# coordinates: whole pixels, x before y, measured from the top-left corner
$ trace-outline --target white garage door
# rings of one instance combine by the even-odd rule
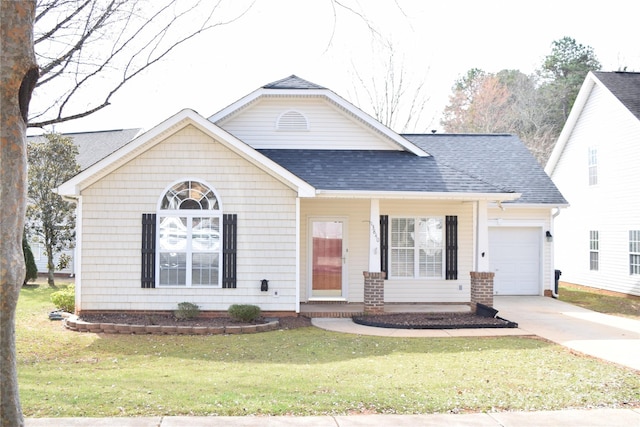
[[[541,269],[540,260],[541,229],[533,227],[495,227],[489,229],[489,252],[490,270],[495,273],[494,282],[494,292],[498,295],[540,295],[541,291],[540,273]]]

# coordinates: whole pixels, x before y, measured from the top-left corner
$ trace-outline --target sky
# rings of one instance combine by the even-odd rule
[[[184,108],[190,108],[207,117],[266,84],[293,74],[329,89],[370,113],[363,98],[356,100],[357,74],[366,82],[383,79],[388,55],[375,40],[363,19],[340,8],[334,11],[330,0],[256,0],[249,12],[237,21],[202,34],[125,86],[114,96],[109,107],[86,118],[58,125],[53,130],[64,133],[131,128],[150,129]],[[568,35],[581,44],[592,47],[604,71],[616,71],[626,66],[628,71],[640,71],[640,26],[637,21],[640,4],[631,0],[611,0],[596,7],[590,2],[567,0],[516,1],[512,0],[343,0],[344,4],[362,12],[379,33],[380,37],[393,45],[395,64],[411,85],[423,84],[428,98],[417,132],[441,128],[439,121],[454,82],[473,67],[494,73],[504,69],[517,69],[528,74],[534,71],[551,51],[552,42]]]

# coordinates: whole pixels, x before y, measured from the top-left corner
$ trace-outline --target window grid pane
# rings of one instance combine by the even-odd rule
[[[444,256],[443,249],[443,220],[439,218],[392,218],[391,225],[391,250],[390,269],[392,277],[417,277],[438,278],[443,277]]]
[[[599,232],[592,230],[588,233],[590,233],[590,255],[589,253],[590,270],[595,271],[599,270]]]
[[[640,274],[640,230],[629,230],[629,250],[630,254],[629,256],[630,274],[635,275]]]

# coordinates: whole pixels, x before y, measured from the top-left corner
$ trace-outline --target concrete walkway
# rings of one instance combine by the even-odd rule
[[[314,326],[332,331],[358,334],[397,337],[458,337],[520,335],[536,335],[579,352],[628,367],[640,370],[640,321],[598,313],[547,297],[531,296],[517,296],[513,297],[502,296],[494,298],[494,306],[498,311],[498,316],[517,323],[519,328],[477,329],[422,330],[379,328],[369,327],[356,324],[349,319],[312,318]]]
[[[640,370],[640,321],[626,318],[599,313],[559,301],[555,299],[543,297],[505,297],[495,297],[494,306],[498,311],[499,316],[518,323],[519,328],[524,332],[531,333],[579,352],[631,368]]]
[[[368,327],[356,324],[347,318],[315,318],[312,323],[318,327],[338,332],[396,337],[449,337],[515,335],[536,335],[585,354],[635,369],[640,371],[640,321],[601,314],[545,297],[495,297],[494,304],[499,316],[519,324],[519,328],[430,330],[402,330]],[[29,418],[25,420],[25,427],[48,427],[52,426],[69,427],[245,427],[343,427],[388,426],[407,427],[411,426],[510,427],[555,427],[559,425],[588,427],[615,426],[640,426],[640,409],[607,409],[463,414],[322,416],[310,417],[150,417],[128,418]]]
[[[596,410],[578,410],[556,411],[480,413],[470,414],[396,415],[317,416],[311,417],[169,417],[111,418],[56,418],[26,419],[25,427],[201,427],[359,427],[406,427],[429,426],[468,427],[541,427],[576,426],[585,427],[640,426],[640,410],[622,409],[598,409]]]

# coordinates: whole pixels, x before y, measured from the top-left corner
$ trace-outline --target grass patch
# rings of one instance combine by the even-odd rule
[[[561,283],[558,290],[559,298],[562,301],[595,311],[608,314],[622,316],[635,319],[640,321],[640,297],[636,296],[619,294],[600,290]]]
[[[640,406],[640,375],[635,371],[573,354],[562,347],[540,340],[522,337],[425,339],[358,336],[307,328],[247,335],[212,336],[102,335],[66,331],[59,322],[48,320],[47,313],[53,309],[48,288],[23,289],[19,303],[17,333],[18,368],[23,411],[27,417],[94,417],[117,416],[290,414],[301,415],[368,413],[396,413],[400,414],[508,410],[549,410],[580,407]]]

